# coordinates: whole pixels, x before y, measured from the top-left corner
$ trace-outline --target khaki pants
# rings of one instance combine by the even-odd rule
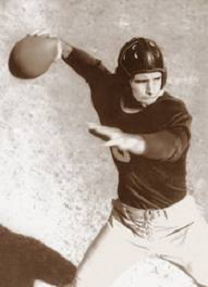
[[[156,256],[173,263],[185,270],[195,281],[203,285],[208,286],[208,225],[198,211],[194,199],[190,196],[186,196],[184,199],[168,208],[160,210],[139,210],[123,204],[118,200],[115,203],[110,218],[86,253],[84,258],[78,269],[77,276],[73,286],[80,287],[108,287],[129,268],[134,265],[150,256]]]

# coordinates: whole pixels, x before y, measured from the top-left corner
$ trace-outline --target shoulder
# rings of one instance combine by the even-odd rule
[[[180,99],[174,97],[169,94],[170,93],[165,92],[163,96],[162,96],[153,104],[152,105],[149,110],[150,113],[148,113],[152,120],[152,124],[153,126],[158,128],[159,129],[169,128],[179,126],[185,126],[190,127],[190,124],[192,120],[192,117],[189,112],[184,102]]]
[[[181,99],[174,97],[168,93],[166,91],[163,96],[159,98],[154,107],[153,106],[154,114],[155,112],[159,119],[160,118],[161,118],[167,122],[171,121],[177,118],[183,118],[190,121],[192,120],[192,117],[186,106],[186,104]]]
[[[184,101],[178,98],[174,97],[167,92],[164,92],[164,95],[158,99],[157,104],[157,108],[159,108],[163,109],[164,112],[168,113],[172,113],[183,112],[189,114],[189,112]]]

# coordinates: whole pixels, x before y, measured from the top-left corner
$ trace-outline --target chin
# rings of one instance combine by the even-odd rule
[[[156,103],[157,98],[155,98],[155,99],[143,101],[140,101],[141,105],[146,106],[153,104],[155,101]]]
[[[154,97],[145,101],[142,102],[147,105],[148,105],[152,104],[157,101],[157,99],[161,96],[158,96]]]

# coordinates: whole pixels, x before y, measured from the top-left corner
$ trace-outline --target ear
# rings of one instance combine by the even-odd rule
[[[165,67],[164,70],[162,73],[162,88],[166,85],[167,79],[167,70]]]

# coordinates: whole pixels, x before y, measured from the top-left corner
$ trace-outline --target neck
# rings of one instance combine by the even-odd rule
[[[128,101],[125,101],[125,96],[123,96],[122,98],[121,96],[120,103],[121,109],[126,113],[132,114],[135,113],[139,112],[148,106],[148,104],[140,102],[139,102],[132,96],[128,97]],[[162,89],[159,93],[159,94],[156,100],[164,94],[164,90]]]
[[[140,107],[131,107],[127,106],[124,100],[125,99],[121,97],[120,102],[120,106],[123,112],[130,114],[133,114],[139,112],[144,108],[140,105]]]

